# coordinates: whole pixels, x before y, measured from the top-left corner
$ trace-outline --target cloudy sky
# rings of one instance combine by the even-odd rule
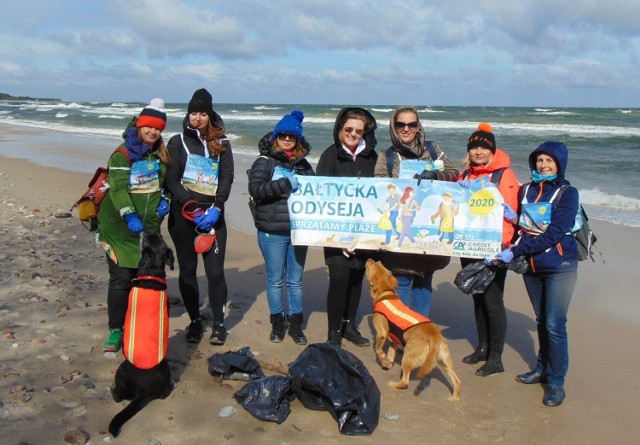
[[[68,100],[145,101],[157,95],[170,102],[187,102],[196,88],[205,87],[214,93],[214,102],[372,104],[638,107],[640,103],[640,2],[627,0],[397,0],[271,0],[82,0],[2,0],[0,22],[0,92]]]

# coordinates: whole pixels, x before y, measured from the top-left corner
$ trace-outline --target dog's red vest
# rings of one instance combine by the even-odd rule
[[[167,354],[169,321],[168,310],[168,295],[166,290],[159,290],[147,289],[134,286],[130,292],[124,328],[123,349],[126,359],[139,369],[149,369],[158,365]]]
[[[388,299],[377,302],[374,308],[374,312],[383,314],[387,319],[389,323],[389,338],[398,344],[405,346],[404,336],[404,332],[410,328],[418,324],[431,322],[430,319],[410,309],[398,298]]]

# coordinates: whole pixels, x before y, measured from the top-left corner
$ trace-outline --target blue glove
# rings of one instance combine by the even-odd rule
[[[502,205],[504,209],[504,219],[508,221],[512,221],[517,219],[518,215],[517,214],[510,205],[506,203],[502,203]]]
[[[470,185],[472,181],[466,180],[462,180],[457,182],[462,188],[469,189]]]
[[[433,180],[437,178],[437,173],[434,171],[425,170],[420,174],[414,174],[413,178],[418,180],[417,185],[419,186],[422,180]]]
[[[161,198],[156,210],[157,215],[161,218],[163,218],[169,213],[170,207],[169,202],[165,198]]]
[[[127,224],[128,229],[135,234],[138,234],[142,232],[144,228],[143,224],[138,215],[134,213],[130,213],[123,217]]]
[[[296,175],[294,175],[288,178],[291,184],[292,192],[294,192],[298,189],[299,185],[299,181]]]
[[[513,260],[514,256],[511,249],[507,249],[500,252],[500,253],[496,255],[496,259],[508,264],[509,263]]]
[[[211,207],[205,211],[203,215],[198,217],[194,218],[195,223],[198,228],[204,231],[208,231],[215,225],[219,218],[220,214],[220,210],[215,207]]]
[[[488,266],[492,265],[494,261],[494,258],[488,257],[484,257],[483,259],[484,263]]]

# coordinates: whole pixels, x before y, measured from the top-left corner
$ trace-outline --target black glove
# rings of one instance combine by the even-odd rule
[[[413,178],[418,180],[417,185],[419,186],[421,181],[424,180],[432,180],[437,178],[437,174],[436,171],[425,170],[420,174],[415,174]]]

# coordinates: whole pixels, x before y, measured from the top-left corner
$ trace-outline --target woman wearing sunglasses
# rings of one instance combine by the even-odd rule
[[[422,180],[456,181],[459,172],[437,143],[426,139],[426,135],[419,119],[417,109],[410,107],[403,107],[396,110],[390,118],[390,134],[392,146],[382,152],[378,158],[375,168],[375,177],[398,178],[402,164],[406,160],[421,160],[429,162],[429,169],[412,172],[412,176],[418,178],[418,186]],[[384,250],[381,254],[381,261],[394,275],[398,281],[397,292],[404,304],[428,318],[432,300],[432,281],[434,272],[447,266],[451,257],[434,255],[401,253]],[[392,227],[382,245],[390,244],[393,231],[397,240],[401,233],[396,229],[400,208],[389,207],[384,209],[388,214]]]
[[[355,320],[359,304],[365,270],[365,263],[372,251],[364,250],[354,250],[324,247],[324,254],[329,273],[329,285],[327,297],[328,342],[340,347],[342,337],[358,346],[367,347],[371,342],[357,331]],[[317,166],[317,176],[346,177],[373,177],[375,164],[378,156],[375,150],[377,142],[374,132],[377,127],[376,119],[365,109],[348,107],[339,112],[334,125],[334,143],[323,152]]]
[[[297,175],[314,175],[313,169],[309,162],[305,159],[311,149],[303,134],[302,123],[304,116],[302,111],[294,110],[279,121],[272,132],[265,135],[258,144],[260,156],[254,162],[249,172],[249,193],[255,204],[254,224],[257,230],[258,243],[265,261],[267,284],[266,290],[269,309],[271,326],[270,341],[277,343],[282,342],[286,331],[285,323],[288,317],[288,333],[296,344],[304,345],[308,342],[302,330],[303,317],[302,288],[303,272],[307,254],[307,246],[296,246],[292,245],[287,199],[298,187]],[[283,285],[286,281],[287,298],[286,317],[283,302]]]

